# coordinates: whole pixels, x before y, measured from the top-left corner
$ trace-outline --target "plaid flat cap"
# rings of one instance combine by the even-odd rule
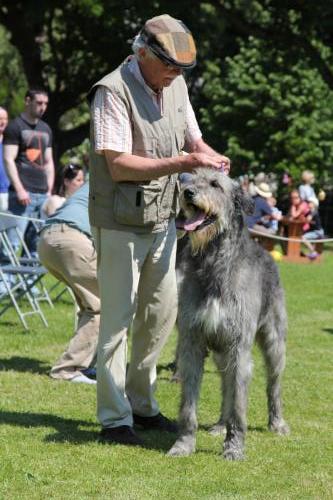
[[[141,36],[155,55],[164,61],[170,64],[184,69],[188,69],[194,67],[196,63],[196,49],[194,40],[190,31],[181,21],[173,18],[166,14],[147,20],[141,32]]]

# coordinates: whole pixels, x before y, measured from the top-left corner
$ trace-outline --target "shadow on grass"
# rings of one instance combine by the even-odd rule
[[[5,320],[1,320],[1,327],[2,329],[5,327],[15,328],[15,336],[20,335],[25,336],[31,332],[29,331],[28,331],[19,323],[15,321]],[[6,334],[4,335],[8,335],[10,333],[6,331],[6,332],[3,331],[1,332]]]
[[[47,443],[69,443],[77,445],[92,442],[98,442],[99,432],[90,429],[96,425],[88,421],[65,418],[56,415],[40,413],[18,412],[0,411],[0,424],[16,426],[26,428],[48,427],[53,428],[55,432],[46,436],[43,440]],[[143,439],[144,443],[143,448],[165,452],[171,447],[175,440],[176,436],[165,432],[149,431],[138,431],[138,435]]]
[[[35,373],[45,375],[50,371],[50,366],[44,362],[37,359],[17,356],[14,356],[8,359],[0,359],[0,371],[6,371],[11,370],[19,372],[24,372]]]
[[[45,442],[70,442],[78,444],[97,440],[97,433],[89,430],[82,430],[78,427],[91,427],[93,423],[82,420],[69,419],[50,414],[23,412],[18,412],[0,411],[0,424],[12,425],[25,428],[44,427],[50,427],[55,429],[55,433],[45,437]]]
[[[248,431],[253,432],[259,432],[261,433],[268,432],[268,431],[267,427],[261,426],[253,426],[249,425],[247,428]],[[203,430],[207,432],[209,432],[213,424],[207,425],[209,424],[199,424],[198,427],[199,430]]]
[[[323,328],[323,331],[330,334],[333,334],[333,328]]]

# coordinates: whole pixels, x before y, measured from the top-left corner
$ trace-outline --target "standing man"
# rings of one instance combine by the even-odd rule
[[[48,101],[48,93],[41,89],[31,89],[26,92],[25,103],[25,110],[17,117],[9,122],[4,135],[4,159],[8,177],[10,181],[9,192],[9,209],[13,214],[28,217],[40,217],[40,210],[47,197],[52,191],[54,180],[54,166],[52,154],[52,133],[50,128],[41,118],[47,109]],[[20,231],[23,235],[28,225],[27,219],[17,219]],[[37,235],[35,231],[33,238],[29,243],[29,248],[35,253]],[[14,230],[10,235],[13,246],[18,249],[19,243]]]
[[[3,154],[3,139],[4,131],[8,123],[8,115],[7,110],[0,106],[0,211],[7,211],[8,207],[8,192],[9,182],[6,173],[4,165]]]
[[[90,177],[90,217],[98,255],[98,273],[101,303],[101,322],[98,346],[97,377],[97,413],[102,426],[101,441],[137,445],[142,442],[133,430],[133,424],[149,429],[175,432],[176,425],[161,414],[154,396],[157,358],[175,322],[177,311],[177,295],[175,273],[176,233],[174,220],[177,210],[177,174],[183,172],[190,172],[201,166],[229,170],[229,160],[209,147],[203,140],[189,99],[183,71],[194,66],[196,61],[195,43],[190,32],[183,23],[165,14],[147,21],[133,44],[134,55],[130,56],[114,71],[98,82],[90,91],[92,121]],[[132,351],[128,372],[126,374],[127,330],[131,325]],[[180,155],[184,147],[190,155]]]

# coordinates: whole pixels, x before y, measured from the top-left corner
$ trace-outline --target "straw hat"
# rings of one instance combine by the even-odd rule
[[[265,198],[269,198],[272,197],[272,193],[268,184],[264,182],[262,182],[257,186],[255,186],[256,193]]]

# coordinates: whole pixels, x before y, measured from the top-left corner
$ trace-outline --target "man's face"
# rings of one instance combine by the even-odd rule
[[[182,73],[182,69],[168,64],[157,57],[150,57],[145,49],[142,48],[144,57],[140,61],[140,65],[143,75],[147,82],[149,86],[155,90],[160,90],[164,87],[170,86],[174,79]]]
[[[8,123],[8,115],[6,110],[2,108],[0,108],[0,135],[2,135]]]
[[[32,118],[41,118],[45,112],[47,108],[48,104],[48,96],[44,94],[36,94],[32,97],[34,98],[27,97],[26,100],[26,110],[28,111]]]

